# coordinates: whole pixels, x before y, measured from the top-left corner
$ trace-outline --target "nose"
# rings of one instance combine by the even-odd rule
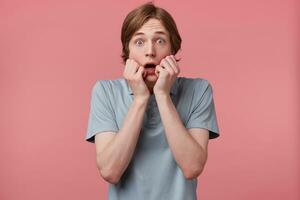
[[[156,54],[154,45],[150,42],[147,48],[146,47],[146,51],[145,56],[148,57],[155,57],[156,55],[154,54]]]

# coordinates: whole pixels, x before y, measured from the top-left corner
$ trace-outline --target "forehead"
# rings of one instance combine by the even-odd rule
[[[150,19],[144,24],[143,25],[139,30],[134,33],[133,38],[134,36],[143,35],[163,35],[168,36],[168,32],[160,21],[157,19],[151,18],[153,19]]]

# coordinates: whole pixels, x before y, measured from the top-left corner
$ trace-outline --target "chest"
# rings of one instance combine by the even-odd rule
[[[151,95],[146,108],[141,124],[141,129],[138,142],[138,147],[143,148],[168,148],[167,140],[158,105],[153,95]],[[119,129],[123,126],[126,116],[132,103],[133,99],[132,97],[122,100],[117,103],[113,103],[115,110],[116,122]],[[185,125],[189,116],[190,108],[187,106],[188,102],[183,103],[180,99],[174,96],[171,96],[172,101],[181,120],[184,126]]]

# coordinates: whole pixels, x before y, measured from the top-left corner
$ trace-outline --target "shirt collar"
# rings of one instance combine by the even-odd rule
[[[175,95],[177,94],[178,90],[178,78],[177,76],[171,88],[170,94]],[[133,95],[133,93],[126,79],[124,79],[126,84],[127,90],[130,95]]]

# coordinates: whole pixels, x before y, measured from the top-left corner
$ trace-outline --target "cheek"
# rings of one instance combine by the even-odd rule
[[[171,48],[170,47],[167,47],[159,49],[160,55],[165,56],[163,57],[170,55],[171,53]]]
[[[142,55],[141,51],[135,51],[133,50],[129,52],[129,58],[132,59],[133,59],[139,63],[141,63],[141,62],[143,58],[143,53]]]
[[[171,55],[171,51],[167,50],[163,50],[165,51],[161,51],[158,55],[160,61],[167,56]]]
[[[136,57],[140,57],[141,51],[142,50],[138,50],[134,48],[129,48],[129,57],[136,58]]]

